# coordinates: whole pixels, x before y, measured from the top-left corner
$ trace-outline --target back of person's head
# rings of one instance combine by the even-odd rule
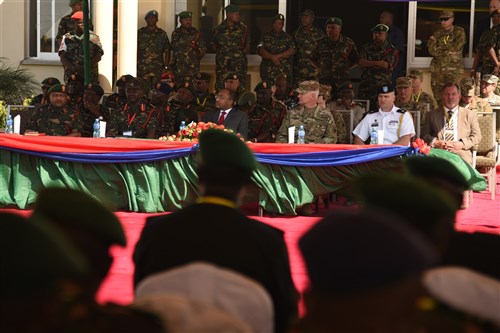
[[[91,265],[91,276],[85,283],[87,293],[95,293],[108,272],[113,260],[109,250],[112,245],[126,246],[126,238],[122,227],[116,216],[108,209],[98,201],[89,195],[77,190],[56,187],[43,189],[38,195],[34,209],[33,216],[42,218],[45,222],[55,226],[83,253]]]
[[[199,138],[200,158],[200,162],[198,170],[199,182],[205,186],[205,195],[216,195],[231,199],[234,199],[241,188],[250,183],[252,173],[256,166],[256,161],[253,153],[242,139],[235,134],[218,129],[209,129],[202,132]]]

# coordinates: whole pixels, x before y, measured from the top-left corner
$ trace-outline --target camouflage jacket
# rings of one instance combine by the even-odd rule
[[[366,59],[372,61],[378,61],[383,60],[389,64],[388,68],[386,69],[376,67],[362,68],[360,88],[369,86],[375,89],[383,83],[392,82],[392,72],[398,57],[396,48],[391,44],[386,41],[380,45],[372,42],[364,45],[361,49],[359,55],[359,59]]]
[[[395,106],[403,110],[412,111],[420,111],[420,132],[421,134],[424,127],[428,112],[432,111],[434,109],[428,109],[427,103],[419,102],[414,101],[412,97],[409,102],[404,103],[402,101],[401,102],[397,96],[396,99],[394,103]],[[414,115],[410,113],[411,117],[414,118]],[[415,119],[413,119],[415,123],[416,125]],[[417,128],[414,129],[417,130]]]
[[[449,31],[445,31],[441,28],[431,36],[428,43],[428,49],[429,53],[432,57],[430,69],[433,71],[440,71],[443,67],[454,68],[463,68],[462,57],[463,59],[463,48],[466,42],[466,35],[464,29],[459,26],[455,26]]]
[[[58,26],[58,32],[56,38],[56,40],[61,40],[64,35],[68,33],[73,33],[75,30],[75,26],[74,22],[76,22],[70,18],[74,14],[72,13],[70,14],[65,16],[61,18],[61,19]],[[90,24],[89,30],[94,30],[93,25],[89,22]]]
[[[201,32],[192,27],[188,29],[180,27],[172,31],[171,45],[173,53],[173,58],[172,65],[174,74],[176,78],[186,75],[194,75],[200,71],[200,61],[207,48],[204,40],[201,35]]]
[[[62,109],[56,109],[50,104],[46,104],[35,110],[26,128],[28,130],[44,133],[49,136],[65,136],[74,133],[82,133],[82,126],[79,111],[69,105],[64,106]]]
[[[339,41],[333,41],[326,36],[319,42],[320,58],[320,67],[321,71],[319,76],[319,80],[321,83],[330,85],[334,88],[338,88],[344,83],[350,81],[350,68],[358,62],[358,52],[355,44],[351,38],[340,35]]]
[[[248,114],[249,119],[248,122],[248,134],[247,139],[252,140],[257,137],[263,133],[267,132],[271,133],[270,140],[267,142],[273,142],[272,137],[276,135],[286,114],[286,108],[281,102],[276,102],[269,105],[263,105],[257,104],[253,112]]]
[[[498,24],[482,34],[477,48],[481,53],[481,59],[482,63],[481,74],[492,74],[494,69],[495,65],[489,54],[489,50],[493,47],[495,50],[497,57],[500,57],[500,24]]]
[[[291,48],[295,48],[295,44],[292,37],[289,33],[282,31],[277,35],[272,31],[264,34],[262,41],[258,44],[257,48],[262,48],[272,54],[279,54]],[[273,80],[279,74],[285,74],[289,77],[291,77],[293,70],[293,57],[280,59],[280,64],[276,65],[270,59],[262,59],[260,66],[260,74],[263,81]]]
[[[312,110],[306,110],[304,106],[301,105],[289,111],[283,121],[276,138],[276,142],[284,143],[288,143],[288,128],[294,126],[295,126],[295,141],[296,143],[298,129],[300,125],[304,125],[305,133],[305,143],[337,143],[337,131],[333,117],[329,110],[318,106]]]
[[[157,27],[155,30],[151,31],[146,27],[138,29],[138,34],[137,41],[138,45],[137,50],[137,77],[144,78],[148,76],[151,73],[155,74],[156,80],[159,81],[163,70],[166,64],[164,62],[164,53],[170,52],[171,46],[167,33],[162,29]]]
[[[77,73],[82,77],[84,77],[83,69],[84,61],[84,35],[78,36],[74,34],[68,33],[64,35],[59,48],[59,55],[62,52],[66,52],[66,58],[75,66],[80,66],[80,71]],[[90,60],[99,54],[103,55],[104,53],[99,37],[91,31],[89,31],[90,51]],[[98,64],[91,64],[92,83],[98,84]],[[64,76],[65,82],[69,82],[71,76],[75,72],[70,68],[65,68]]]
[[[131,131],[134,138],[147,138],[148,132],[151,131],[156,131],[156,135],[158,135],[159,125],[157,111],[145,98],[130,106],[128,103],[120,110],[115,110],[111,115],[108,133],[109,136],[124,136],[127,132]]]
[[[320,54],[319,47],[320,40],[324,38],[325,34],[322,30],[315,26],[314,26],[309,30],[305,31],[301,26],[293,33],[293,36],[297,51],[294,57],[294,82],[297,83],[307,80],[317,80],[319,75]]]
[[[202,121],[201,120],[206,112],[212,110],[217,110],[217,108],[215,104],[215,94],[213,93],[208,93],[204,94],[195,96],[193,108],[194,107],[198,116],[198,121]]]
[[[93,112],[83,106],[83,102],[79,106],[80,117],[79,119],[81,126],[82,130],[81,132],[83,137],[92,137],[93,133],[93,125],[96,118],[103,117],[102,120],[107,122],[108,125],[111,117],[111,113],[109,109],[101,105],[98,106],[99,115],[94,114]]]
[[[459,106],[464,107],[477,112],[493,112],[493,110],[490,104],[484,99],[477,96],[475,96],[473,100],[467,105],[460,101]]]
[[[285,105],[288,110],[289,110],[300,105],[299,102],[298,98],[295,91],[294,90],[290,90],[288,94],[283,98],[276,98],[274,95],[273,98],[274,100],[279,102]]]
[[[111,110],[112,113],[116,110],[120,111],[119,110],[123,109],[123,108],[127,102],[126,96],[120,97],[118,93],[113,93],[103,99],[103,106]]]
[[[429,105],[429,111],[435,110],[438,106],[436,101],[433,96],[421,90],[418,94],[412,94],[412,100],[419,103],[426,105]]]
[[[198,122],[198,117],[197,110],[194,103],[184,106],[179,104],[174,100],[170,100],[162,110],[160,110],[161,115],[160,132],[160,136],[176,135],[179,130],[179,126],[184,119],[186,125],[192,122]]]

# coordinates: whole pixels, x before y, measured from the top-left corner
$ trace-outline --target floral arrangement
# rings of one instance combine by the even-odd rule
[[[418,151],[418,153],[426,155],[428,155],[430,151],[431,147],[425,143],[425,141],[420,138],[418,138],[413,142],[411,144],[412,148],[413,148]]]
[[[192,122],[187,125],[175,135],[165,136],[158,138],[163,141],[179,141],[198,142],[198,138],[201,132],[208,129],[217,129],[232,133],[234,133],[234,131],[230,129],[225,128],[224,125],[218,125],[214,123],[208,122],[200,122],[196,123]],[[241,138],[241,135],[238,133],[235,134]]]

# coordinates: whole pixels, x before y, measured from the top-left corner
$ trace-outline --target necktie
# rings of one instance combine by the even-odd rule
[[[453,111],[449,110],[451,111],[448,111],[448,121],[445,128],[445,140],[448,141],[454,141],[454,122]]]
[[[226,111],[222,111],[219,118],[217,123],[218,125],[222,125],[223,124],[225,119]]]

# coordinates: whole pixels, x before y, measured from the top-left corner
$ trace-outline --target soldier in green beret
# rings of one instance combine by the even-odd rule
[[[224,21],[214,28],[212,40],[212,47],[216,54],[216,79],[215,88],[217,91],[224,87],[224,78],[227,73],[237,73],[241,82],[242,87],[246,85],[247,67],[247,55],[250,50],[250,35],[247,27],[241,20],[240,8],[235,5],[229,5],[225,7],[226,17]]]
[[[34,107],[39,107],[48,103],[49,103],[49,97],[48,92],[51,87],[56,84],[60,84],[60,82],[57,78],[53,77],[48,77],[43,80],[42,83],[41,90],[42,88],[42,93],[36,96],[32,99],[31,105],[36,106]]]
[[[283,30],[285,19],[284,14],[277,14],[272,21],[272,30],[264,34],[263,38],[257,46],[257,52],[262,58],[260,66],[260,76],[263,81],[268,81],[273,80],[279,74],[285,74],[291,78],[293,73],[293,55],[296,53],[295,44],[291,35]]]
[[[80,115],[78,109],[74,108],[69,102],[69,97],[67,93],[66,85],[56,84],[49,89],[49,97],[50,103],[38,108],[33,114],[26,128],[27,131],[32,131],[41,133],[52,136],[81,136],[82,131]]]
[[[193,81],[196,93],[195,98],[195,103],[194,107],[198,115],[198,121],[202,121],[204,114],[208,111],[217,109],[215,103],[215,94],[210,91],[210,86],[211,76],[207,73],[202,72],[196,74]]]
[[[207,48],[199,30],[192,26],[192,13],[188,11],[184,11],[178,14],[181,25],[172,32],[171,41],[171,46],[173,53],[172,69],[179,85],[183,83],[178,79],[188,75],[193,76],[200,71],[200,62],[206,52]]]

